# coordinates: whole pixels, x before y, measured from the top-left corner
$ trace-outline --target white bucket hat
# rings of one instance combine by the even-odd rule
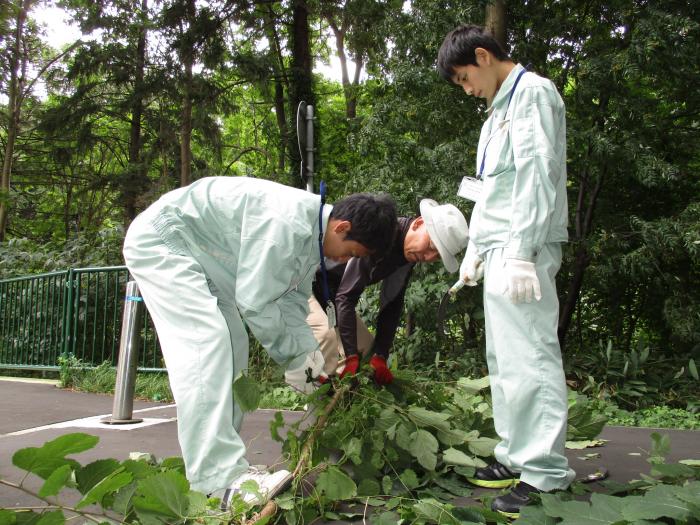
[[[468,224],[462,213],[454,205],[448,204],[440,205],[432,199],[423,199],[420,203],[420,212],[432,241],[439,253],[442,261],[448,272],[453,273],[459,269],[459,263],[455,256],[467,246],[469,237]]]

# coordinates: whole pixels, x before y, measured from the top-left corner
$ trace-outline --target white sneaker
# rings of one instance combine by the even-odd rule
[[[232,500],[235,494],[239,494],[244,502],[249,505],[261,505],[277,495],[284,490],[291,480],[292,476],[290,472],[286,470],[280,470],[273,472],[268,472],[264,466],[250,466],[247,471],[234,481],[230,487],[221,491],[217,491],[211,495],[218,495],[217,492],[223,492],[221,496],[221,510],[225,511],[229,509]],[[257,484],[257,490],[249,488],[241,488],[242,484],[251,480]]]

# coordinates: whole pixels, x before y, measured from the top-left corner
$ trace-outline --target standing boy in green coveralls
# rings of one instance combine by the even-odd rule
[[[534,493],[567,488],[575,476],[564,454],[567,423],[567,393],[557,333],[559,307],[555,284],[555,276],[561,264],[561,244],[567,240],[566,149],[565,107],[553,83],[512,62],[496,40],[482,27],[461,25],[446,36],[438,54],[438,69],[444,78],[462,87],[467,94],[487,99],[488,117],[482,128],[477,153],[477,177],[464,179],[459,194],[475,202],[470,223],[470,241],[460,271],[461,280],[473,285],[483,274],[486,333],[486,354],[489,369],[495,427],[500,439],[494,451],[497,462],[486,468],[478,469],[472,482],[480,486],[501,488],[516,484],[510,492],[494,499],[493,509],[515,518]]]
[[[264,180],[244,177],[209,177],[164,195],[135,219],[127,232],[123,251],[127,266],[137,283],[156,328],[177,407],[179,441],[189,482],[193,489],[221,498],[223,510],[227,508],[244,481],[255,480],[262,496],[273,493],[290,478],[287,471],[270,472],[249,465],[245,457],[246,447],[238,433],[244,416],[231,390],[234,379],[248,368],[248,338],[243,321],[277,363],[291,370],[322,359],[316,340],[306,322],[312,280],[321,255],[340,262],[389,249],[397,221],[394,203],[389,197],[366,194],[354,194],[330,206],[317,195]],[[242,498],[249,503],[262,503],[255,494],[243,493]]]

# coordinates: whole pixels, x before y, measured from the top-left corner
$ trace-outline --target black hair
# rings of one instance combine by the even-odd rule
[[[449,33],[445,38],[439,50],[437,61],[438,70],[441,76],[448,81],[452,81],[455,66],[477,65],[475,50],[480,47],[492,53],[496,59],[503,61],[511,59],[507,53],[489,31],[484,27],[473,25],[460,25]]]
[[[355,193],[334,203],[330,218],[338,220],[348,220],[351,224],[351,228],[347,233],[346,240],[352,240],[358,242],[370,250],[375,255],[381,256],[391,249],[397,222],[396,206],[392,198],[387,194]]]

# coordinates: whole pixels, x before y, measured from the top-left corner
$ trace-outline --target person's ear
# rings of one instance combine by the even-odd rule
[[[478,46],[475,50],[475,56],[477,64],[480,67],[489,66],[491,63],[491,56],[489,52],[485,49]]]
[[[350,221],[344,220],[340,220],[333,225],[333,229],[334,233],[339,234],[345,234],[351,230],[352,226]]]
[[[412,222],[411,227],[412,230],[417,230],[424,224],[424,220],[421,215]]]

